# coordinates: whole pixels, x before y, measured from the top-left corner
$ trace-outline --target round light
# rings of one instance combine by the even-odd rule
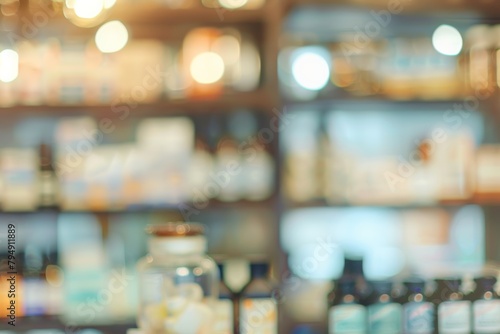
[[[190,67],[190,72],[192,76],[195,81],[201,84],[209,84],[214,83],[222,78],[224,71],[224,62],[221,56],[216,53],[212,52],[203,52],[196,56],[192,61]]]
[[[74,5],[74,11],[77,16],[84,19],[91,19],[96,17],[103,11],[104,7],[104,0],[74,0],[73,7]]]
[[[330,67],[326,59],[321,55],[312,51],[308,51],[301,54],[293,61],[292,68],[292,73],[294,78],[300,86],[306,89],[316,91],[325,87],[328,82],[330,74]]]
[[[240,8],[247,4],[248,0],[219,0],[219,4],[223,7],[229,9],[235,9]]]
[[[0,52],[0,81],[6,83],[14,81],[18,77],[19,61],[19,57],[17,52],[10,49],[6,49]]]
[[[106,53],[112,53],[116,52],[120,50],[127,44],[128,38],[128,32],[125,26],[119,21],[111,21],[101,26],[96,33],[95,40],[97,47],[101,52]]]
[[[432,38],[432,43],[436,51],[444,55],[453,56],[458,55],[462,49],[463,43],[462,37],[459,31],[455,28],[449,25],[440,25],[434,32]]]

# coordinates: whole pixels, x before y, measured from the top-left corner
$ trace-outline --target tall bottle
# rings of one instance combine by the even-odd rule
[[[271,149],[276,134],[266,132],[266,135],[261,135],[265,132],[259,132],[259,134],[255,134],[253,139],[246,138],[248,142],[243,141],[239,146],[243,148],[242,153],[243,176],[245,174],[245,181],[243,187],[244,198],[248,200],[255,201],[263,200],[271,196],[275,188],[275,165],[274,160],[269,151]],[[261,120],[261,129],[265,129],[269,120],[266,118]]]
[[[234,301],[236,296],[228,287],[225,282],[224,277],[224,269],[222,264],[218,264],[219,271],[220,275],[219,294],[219,299],[215,305],[215,310],[216,318],[214,332],[216,334],[233,334],[235,326],[235,305]]]
[[[476,289],[470,298],[474,301],[472,302],[473,322],[473,332],[476,334],[487,334],[500,333],[500,298],[498,294],[495,290],[495,286],[497,282],[496,277],[490,276],[475,279],[476,285]]]
[[[242,158],[237,140],[233,137],[229,131],[227,124],[223,123],[227,126],[224,127],[224,132],[219,139],[215,156],[215,170],[212,177],[218,186],[218,199],[224,202],[233,202],[241,199],[243,186],[244,176],[241,172]],[[221,118],[219,122],[223,122]]]
[[[425,290],[425,280],[414,279],[405,281],[406,293],[402,298],[401,303],[403,306],[403,334],[432,334],[434,331],[434,325],[435,309],[434,305],[426,299]]]
[[[366,279],[364,274],[363,263],[363,258],[349,258],[345,258],[343,273],[340,280],[349,279],[354,280],[357,292],[362,302],[370,295],[370,286]]]
[[[356,282],[351,278],[343,278],[338,281],[333,291],[329,294],[328,331],[329,334],[368,334],[367,321],[367,310],[361,303],[359,294],[356,287]]]
[[[42,143],[39,148],[39,188],[38,206],[41,208],[59,208],[59,195],[60,193],[58,180],[52,162],[52,152],[50,147],[46,144]]]
[[[450,279],[440,279],[436,280],[437,288],[432,297],[433,302],[437,305],[437,323],[436,327],[439,334],[471,334],[471,301],[465,300],[464,296],[460,289],[462,281],[457,278],[452,278]]]
[[[274,286],[271,282],[268,277],[269,266],[264,263],[253,263],[250,268],[251,272],[251,280],[243,290],[240,303],[239,330],[239,334],[259,334],[263,333],[270,334],[278,334],[278,305],[276,300],[273,296],[273,292]]]
[[[369,299],[368,314],[368,318],[369,334],[400,334],[401,330],[402,308],[400,304],[395,301],[393,297],[393,284],[389,281],[372,282],[373,292]]]

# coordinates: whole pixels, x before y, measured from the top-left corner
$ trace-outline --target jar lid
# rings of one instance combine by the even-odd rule
[[[156,224],[148,225],[146,229],[147,233],[159,237],[183,237],[203,235],[204,233],[204,226],[198,223],[171,222],[169,222],[171,223],[160,224]]]

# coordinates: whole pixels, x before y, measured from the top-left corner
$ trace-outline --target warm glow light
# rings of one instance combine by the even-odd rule
[[[214,43],[212,50],[220,54],[224,61],[226,66],[235,64],[240,58],[240,41],[236,37],[229,35],[225,35],[218,38]]]
[[[108,9],[114,6],[117,0],[104,0],[104,8]]]
[[[316,91],[325,87],[329,79],[330,73],[330,67],[324,56],[316,52],[310,51],[302,52],[302,53],[293,60],[292,67],[292,73],[294,78],[300,86],[306,89]]]
[[[101,26],[98,30],[95,37],[95,41],[98,48],[101,52],[106,53],[112,53],[116,52],[120,50],[127,44],[128,40],[128,32],[125,26],[119,21],[110,21]]]
[[[91,19],[96,17],[103,11],[104,7],[104,0],[74,0],[73,6],[76,16],[85,19]]]
[[[19,57],[17,52],[10,49],[6,49],[0,52],[0,81],[6,83],[14,81],[18,77],[19,61]]]
[[[203,52],[196,56],[192,61],[190,67],[190,71],[193,79],[199,83],[204,84],[209,84],[214,83],[222,78],[224,71],[224,62],[221,56],[216,53],[212,52]]]
[[[449,25],[440,25],[434,32],[432,38],[432,42],[435,50],[444,55],[453,56],[458,55],[462,49],[463,43],[462,37],[459,31],[455,28]]]
[[[222,7],[230,9],[236,9],[242,7],[247,4],[248,0],[219,0],[219,3]]]

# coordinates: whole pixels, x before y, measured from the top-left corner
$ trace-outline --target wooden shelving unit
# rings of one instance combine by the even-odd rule
[[[175,115],[197,115],[206,114],[211,112],[226,113],[234,111],[237,108],[246,108],[253,109],[271,114],[274,108],[277,107],[273,102],[273,98],[265,89],[260,89],[256,91],[228,93],[219,97],[206,98],[206,99],[201,98],[194,100],[183,99],[175,100],[167,100],[146,104],[140,104],[136,106],[130,105],[125,102],[114,105],[80,105],[70,104],[66,105],[62,104],[54,105],[37,105],[33,106],[25,105],[19,105],[0,108],[0,117],[5,116],[11,117],[48,116],[60,116],[89,115],[97,117],[115,117],[120,116],[122,112],[112,111],[118,109],[117,106],[128,106],[130,117],[153,117]]]

